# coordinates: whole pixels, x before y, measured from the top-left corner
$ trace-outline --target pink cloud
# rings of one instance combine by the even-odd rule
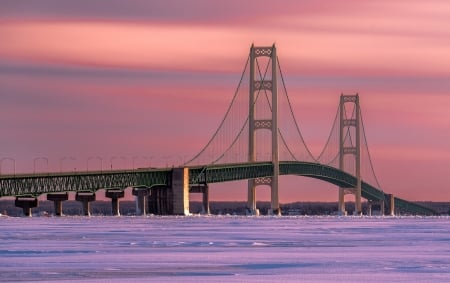
[[[6,39],[0,50],[0,55],[12,58],[29,58],[27,59],[90,65],[131,67],[140,68],[177,69],[191,69],[194,65],[201,69],[214,69],[211,60],[223,67],[229,66],[228,61],[235,61],[234,53],[243,51],[242,46],[235,44],[224,46],[223,39],[237,41],[239,37],[235,35],[232,30],[209,29],[204,27],[166,26],[112,22],[64,22],[47,21],[43,22],[5,22],[0,28],[0,35]]]

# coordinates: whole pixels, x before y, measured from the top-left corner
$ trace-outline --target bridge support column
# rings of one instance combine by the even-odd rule
[[[81,202],[82,202],[83,208],[83,215],[88,216],[92,215],[91,214],[90,209],[90,202],[94,201],[96,200],[96,196],[95,193],[89,192],[77,192],[76,195],[75,200]]]
[[[119,199],[124,197],[124,191],[119,189],[107,189],[105,195],[107,198],[111,198],[112,208],[112,215],[115,216],[120,216],[119,201]]]
[[[395,216],[395,199],[393,194],[391,194],[391,198],[390,202],[391,200],[390,214],[391,216]]]
[[[136,195],[136,214],[139,215],[145,216],[147,212],[147,197],[149,194],[149,189],[147,188],[133,188],[132,193],[135,197]]]
[[[30,217],[32,216],[32,212],[31,209],[37,207],[38,205],[38,199],[34,197],[29,196],[26,196],[22,197],[16,197],[15,202],[15,206],[23,209],[23,212],[24,216]]]
[[[149,212],[158,215],[168,215],[172,214],[172,201],[171,197],[172,193],[171,193],[169,188],[165,186],[157,186],[151,188],[150,191],[149,203],[148,208],[149,206]]]
[[[254,181],[255,180],[251,179],[249,180],[248,181],[248,192],[247,209],[246,214],[249,215],[259,215],[259,211],[256,206],[256,190],[255,186]]]
[[[203,193],[202,210],[202,214],[210,215],[209,196],[209,189],[208,185],[205,185]]]
[[[368,211],[367,213],[369,216],[376,215],[384,216],[386,213],[385,209],[386,209],[385,201],[381,200],[377,201],[370,201],[369,199],[368,204]],[[379,209],[379,215],[378,212],[378,207]]]
[[[389,210],[388,214],[391,216],[394,216],[395,214],[395,199],[393,194],[385,194],[385,199],[387,200],[388,212]]]
[[[171,187],[172,195],[173,215],[189,215],[189,170],[186,166],[186,168],[172,168],[172,185]]]
[[[54,205],[55,213],[56,216],[61,216],[63,215],[62,208],[62,202],[68,200],[68,194],[67,192],[65,193],[55,193],[47,194],[47,200],[52,201],[53,201]]]
[[[209,188],[207,184],[202,184],[198,185],[194,185],[190,187],[189,192],[192,193],[202,193],[203,198],[202,199],[202,209],[201,214],[205,214],[209,215],[210,214],[209,197]]]
[[[347,215],[346,209],[345,206],[345,198],[344,200],[345,194],[345,190],[343,188],[339,188],[339,196],[338,211],[338,215],[343,216]]]
[[[149,208],[149,212],[156,215],[160,214],[157,209],[157,192],[158,192],[156,188],[151,188],[150,191],[149,202],[148,206]]]

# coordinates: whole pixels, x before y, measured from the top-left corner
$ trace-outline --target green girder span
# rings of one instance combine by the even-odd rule
[[[213,165],[194,167],[190,167],[190,184],[222,182],[272,176],[273,168],[272,163],[269,162],[251,163],[220,165]],[[296,175],[314,178],[322,180],[344,188],[351,188],[356,186],[357,178],[336,168],[316,163],[306,162],[285,161],[280,163],[280,175]],[[395,197],[394,202],[395,207],[413,213],[425,215],[436,215],[437,213],[433,210],[423,206]],[[372,201],[387,201],[387,195],[381,190],[363,181],[361,187],[361,194],[363,198]]]
[[[46,193],[74,191],[94,191],[107,188],[120,188],[145,186],[149,188],[155,186],[170,186],[172,169],[143,169],[123,171],[115,171],[67,173],[56,173],[8,176],[0,175],[0,196],[14,196],[31,195],[36,196]],[[271,177],[273,173],[273,166],[271,162],[258,162],[254,163],[244,163],[221,165],[210,165],[189,167],[189,184],[206,184],[249,179],[267,177]],[[344,188],[350,188],[355,187],[357,181],[355,177],[336,168],[316,163],[306,162],[285,161],[280,163],[280,174],[304,176],[322,180]],[[428,215],[436,215],[435,211],[420,205],[395,197],[394,202],[395,207],[413,213]],[[386,193],[362,181],[361,194],[365,199],[372,201],[385,201]]]
[[[431,209],[415,203],[411,202],[395,197],[394,196],[394,201],[397,208],[407,211],[416,213],[422,215],[438,215],[438,213]]]
[[[168,185],[170,180],[171,170],[142,170],[89,172],[61,173],[37,174],[30,175],[0,176],[0,196],[18,196],[29,195],[36,196],[46,193],[77,191],[90,191],[94,192],[100,189],[109,188],[118,188],[123,189],[127,187],[138,187],[143,186],[150,187],[160,185]]]

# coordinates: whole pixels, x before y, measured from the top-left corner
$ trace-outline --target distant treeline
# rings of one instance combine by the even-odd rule
[[[337,202],[294,202],[296,203],[281,204],[282,215],[331,215],[336,214],[338,205]],[[245,215],[246,211],[246,202],[234,202],[212,201],[210,204],[210,210],[211,214],[220,215],[232,214],[239,215]],[[15,207],[14,200],[0,200],[0,213],[4,215],[15,216],[21,216],[23,213],[21,208]],[[92,215],[111,215],[111,202],[107,201],[96,201],[91,203],[91,209]],[[80,202],[71,200],[63,202],[63,213],[66,215],[82,215],[82,206]],[[446,215],[450,214],[450,202],[420,202],[420,204],[430,208],[442,214]],[[31,209],[34,215],[50,215],[54,213],[53,201],[39,201],[39,207]],[[134,201],[122,201],[120,204],[120,211],[121,215],[134,215],[136,212],[136,205]],[[260,211],[260,215],[266,215],[270,207],[270,202],[257,202],[257,207]],[[190,212],[196,214],[202,211],[202,202],[190,202]],[[354,209],[354,203],[346,202],[346,210],[351,214]],[[367,203],[363,202],[363,214],[367,214]],[[373,207],[373,213],[376,214],[378,208],[378,214],[380,208]],[[404,214],[406,212],[398,211],[397,213]]]

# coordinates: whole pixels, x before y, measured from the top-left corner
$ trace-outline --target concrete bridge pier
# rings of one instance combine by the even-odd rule
[[[380,200],[381,201],[373,201],[369,200],[367,203],[367,215],[372,216],[375,210],[373,208],[377,206],[381,207],[380,208],[380,215],[383,216],[384,216],[385,211],[384,210],[384,201]]]
[[[247,202],[246,215],[249,216],[255,215],[258,216],[260,215],[259,210],[256,206],[256,187],[255,180],[253,179],[249,179],[248,182],[248,195]]]
[[[17,196],[15,200],[15,206],[23,209],[23,212],[24,216],[30,217],[32,216],[32,212],[31,209],[38,206],[38,199],[34,197],[30,196]]]
[[[209,196],[209,188],[206,184],[203,193],[203,198],[202,205],[203,203],[202,210],[202,214],[204,214],[209,215],[210,213]]]
[[[189,170],[186,166],[185,168],[173,168],[172,171],[171,189],[172,193],[171,195],[172,211],[174,215],[189,215],[190,211],[189,210]]]
[[[341,216],[346,216],[347,214],[347,212],[345,206],[345,189],[340,187],[339,189],[338,204],[338,215]]]
[[[158,192],[159,192],[158,188],[151,188],[150,191],[150,195],[148,201],[149,201],[148,205],[148,209],[150,213],[157,215],[161,215],[160,211],[158,209]]]
[[[120,189],[107,189],[105,195],[107,198],[111,198],[112,208],[112,215],[115,216],[120,216],[119,201],[119,199],[124,197],[124,191]]]
[[[387,211],[385,213],[387,212],[388,215],[393,216],[395,215],[395,199],[393,194],[385,194],[385,198],[387,203]]]
[[[201,214],[205,214],[209,215],[210,214],[209,197],[209,188],[207,184],[201,184],[197,185],[194,185],[190,187],[189,192],[192,193],[202,193],[203,196],[202,201],[202,210]]]
[[[154,214],[157,215],[171,215],[172,213],[172,204],[170,203],[171,199],[171,193],[169,188],[165,186],[155,186],[150,189],[149,203],[148,208],[149,212]]]
[[[67,192],[65,193],[55,193],[47,194],[47,200],[52,201],[54,202],[55,214],[57,216],[61,216],[63,215],[62,210],[62,202],[68,200],[68,194]]]
[[[185,167],[186,168],[173,168],[172,171],[169,187],[165,186],[155,186],[150,189],[149,206],[149,212],[159,215],[189,215],[189,168]],[[206,207],[206,211],[210,210]]]
[[[150,192],[148,188],[144,187],[136,187],[138,188],[133,188],[132,193],[132,195],[136,196],[136,214],[139,215],[145,216],[147,212],[147,196],[148,196]]]
[[[95,193],[91,192],[77,192],[76,195],[75,200],[78,201],[82,202],[83,208],[83,215],[88,216],[90,216],[90,202],[91,202],[96,200],[96,197]]]

